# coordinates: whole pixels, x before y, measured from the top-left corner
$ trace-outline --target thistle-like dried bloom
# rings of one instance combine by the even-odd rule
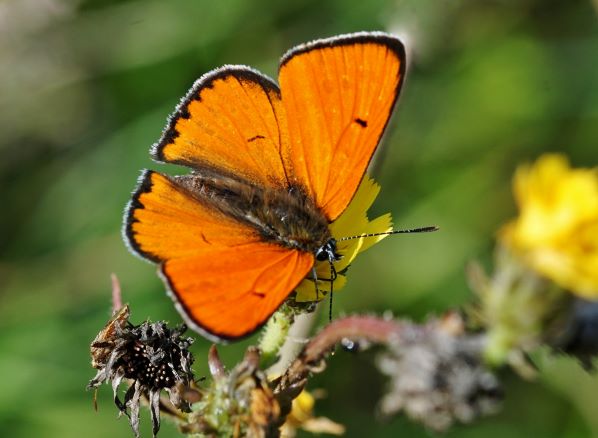
[[[379,361],[380,370],[391,378],[390,390],[380,403],[380,412],[385,415],[392,415],[402,411],[415,420],[437,430],[445,430],[456,420],[466,422],[495,411],[501,398],[498,380],[484,366],[482,358],[484,350],[484,336],[466,332],[461,318],[456,314],[450,314],[441,320],[434,320],[423,325],[383,318],[356,315],[338,319],[329,324],[310,340],[280,378],[273,382],[274,394],[280,403],[282,415],[287,415],[291,410],[291,404],[304,388],[310,375],[324,371],[326,357],[332,352],[335,345],[342,343],[354,350],[356,345],[366,346],[372,344],[384,345],[388,351]]]
[[[256,348],[250,347],[247,351],[243,360],[233,368],[231,372],[226,372],[220,361],[215,346],[210,349],[209,365],[213,380],[210,386],[200,390],[199,401],[193,404],[193,411],[184,427],[184,432],[209,437],[234,437],[267,438],[279,436],[280,418],[280,407],[269,386],[266,376],[259,368],[259,354]]]
[[[554,154],[541,156],[534,165],[519,167],[514,178],[514,193],[520,212],[518,217],[504,227],[500,234],[500,242],[511,250],[530,268],[564,288],[579,296],[589,299],[598,299],[598,169],[571,169],[565,156]]]
[[[494,375],[485,369],[481,361],[482,338],[465,334],[460,318],[456,315],[450,315],[444,319],[432,321],[425,325],[423,330],[417,328],[409,335],[407,326],[402,338],[388,344],[388,351],[379,358],[378,365],[380,370],[391,378],[389,390],[379,405],[380,412],[385,416],[393,415],[401,411],[413,419],[437,431],[444,431],[456,421],[467,423],[482,415],[486,415],[495,411],[501,398],[498,382]]]
[[[110,320],[91,343],[92,366],[98,370],[97,375],[88,384],[88,389],[96,388],[103,383],[111,383],[114,394],[114,402],[121,412],[128,416],[135,436],[139,437],[139,410],[141,398],[147,398],[150,407],[154,437],[160,428],[160,394],[163,389],[167,391],[174,406],[184,411],[190,410],[187,402],[181,397],[180,388],[188,387],[193,380],[191,365],[194,359],[188,349],[194,339],[181,337],[187,328],[183,326],[171,329],[163,322],[151,323],[147,321],[137,326],[133,325],[129,322],[130,308],[125,304]],[[129,387],[122,402],[118,396],[118,389],[123,380],[129,380]]]

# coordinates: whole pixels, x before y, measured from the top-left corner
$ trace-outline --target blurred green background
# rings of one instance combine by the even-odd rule
[[[383,187],[372,213],[392,212],[398,227],[440,225],[440,233],[389,238],[358,259],[351,270],[348,287],[336,296],[335,313],[390,310],[419,319],[470,299],[463,271],[468,260],[480,259],[489,266],[494,234],[501,223],[515,214],[509,182],[516,165],[548,151],[565,151],[577,167],[598,165],[598,4],[587,0],[335,0],[331,1],[87,0],[0,0],[0,193],[2,202],[0,252],[0,431],[6,437],[132,437],[126,418],[117,421],[109,387],[100,388],[98,413],[93,411],[92,394],[83,389],[94,373],[89,364],[88,344],[110,316],[110,272],[119,275],[125,300],[132,304],[132,321],[165,319],[177,324],[180,320],[155,273],[155,267],[130,255],[120,237],[121,215],[141,168],[162,168],[149,159],[148,148],[159,136],[168,114],[198,76],[225,63],[248,64],[275,78],[279,56],[291,46],[316,38],[363,30],[386,30],[399,34],[407,45],[410,63],[404,89],[375,175]],[[598,437],[598,383],[570,363],[550,363],[540,380],[529,384],[505,372],[506,396],[503,412],[470,425],[454,427],[446,437]],[[329,392],[316,411],[348,426],[347,437],[390,436],[428,437],[434,434],[401,417],[385,423],[375,420],[375,404],[384,390],[384,379],[373,369],[374,354],[355,355],[339,352],[312,384]],[[205,359],[209,343],[199,338],[195,346],[198,376],[207,374]],[[231,367],[251,340],[219,350]],[[160,434],[163,438],[179,436],[173,426],[165,423]],[[150,436],[148,412],[142,412],[143,436]]]

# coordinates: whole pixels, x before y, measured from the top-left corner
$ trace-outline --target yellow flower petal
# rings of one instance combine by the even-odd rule
[[[598,298],[598,172],[594,169],[571,169],[566,158],[561,155],[550,154],[542,156],[533,166],[522,166],[517,170],[514,180],[514,193],[520,212],[519,216],[500,231],[500,240],[533,269],[563,287],[578,295],[588,298]]]
[[[330,225],[331,234],[337,241],[337,251],[343,258],[334,264],[337,273],[346,269],[359,254],[387,236],[364,237],[347,240],[340,240],[340,238],[358,236],[364,234],[379,233],[392,230],[392,219],[389,213],[370,221],[367,216],[367,212],[380,191],[380,186],[366,175],[360,185],[352,201],[340,217]],[[317,298],[313,280],[310,275],[296,288],[297,294],[295,299],[299,302],[316,301],[322,300],[330,290],[330,282],[320,281],[317,287],[321,293]],[[326,279],[330,278],[330,266],[328,261],[317,262],[315,267],[318,278]],[[345,276],[339,274],[337,279],[334,283],[334,292],[340,290],[346,282]]]
[[[295,302],[304,302],[317,301],[315,289],[313,281],[309,280],[303,280],[295,290],[296,292]],[[320,293],[319,300],[322,300],[330,291],[330,283],[328,282],[320,281],[318,287]],[[346,283],[346,276],[339,274],[334,284],[334,292],[335,292],[343,288]],[[328,277],[329,273],[325,276]]]
[[[315,399],[311,393],[304,389],[292,402],[292,408],[282,428],[281,433],[281,437],[295,437],[297,429],[299,428],[312,433],[319,434],[323,433],[337,435],[342,435],[346,429],[341,425],[325,417],[314,417],[314,411]]]

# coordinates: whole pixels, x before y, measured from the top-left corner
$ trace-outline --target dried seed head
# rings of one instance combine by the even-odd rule
[[[91,345],[92,365],[99,370],[96,375],[88,384],[88,389],[97,387],[103,383],[111,383],[114,393],[114,401],[121,412],[129,416],[134,433],[138,437],[139,407],[141,398],[145,397],[149,401],[154,437],[160,428],[159,408],[161,390],[165,389],[169,394],[171,403],[180,410],[189,411],[189,406],[180,393],[180,388],[188,387],[193,380],[191,366],[194,358],[188,350],[194,339],[181,337],[187,327],[183,326],[171,329],[163,322],[145,322],[135,327],[129,321],[130,310],[125,304],[111,319],[95,338]],[[122,402],[119,398],[117,391],[122,379],[130,379],[130,385]]]
[[[407,336],[395,346],[389,345],[388,352],[379,358],[378,364],[379,370],[391,378],[389,391],[381,401],[379,409],[383,416],[393,415],[402,410],[410,417],[435,430],[446,430],[454,421],[469,422],[478,417],[495,411],[501,398],[501,393],[497,379],[483,367],[480,357],[483,350],[482,340],[457,329],[458,316],[454,315],[441,321],[435,320],[428,323],[425,330],[419,330],[411,339]]]
[[[109,359],[112,352],[119,333],[121,333],[127,326],[130,313],[129,305],[126,305],[116,312],[92,342],[90,346],[92,361],[91,363],[93,368],[98,369],[104,368]]]
[[[194,404],[193,412],[189,418],[186,432],[201,434],[205,436],[239,436],[255,438],[263,438],[277,436],[281,421],[280,416],[280,407],[269,386],[267,378],[259,368],[259,353],[253,346],[248,349],[243,360],[229,372],[225,372],[217,357],[217,350],[213,346],[210,352],[212,369],[217,369],[210,387],[202,389],[202,397],[200,401]]]

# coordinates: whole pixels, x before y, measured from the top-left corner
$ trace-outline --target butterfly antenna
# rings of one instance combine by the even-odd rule
[[[425,227],[421,227],[417,228],[400,230],[396,230],[385,232],[373,233],[369,233],[353,236],[347,237],[343,237],[337,240],[342,241],[349,240],[359,238],[373,237],[385,235],[399,234],[422,233],[429,232],[433,232],[439,230],[439,226],[427,226]]]

